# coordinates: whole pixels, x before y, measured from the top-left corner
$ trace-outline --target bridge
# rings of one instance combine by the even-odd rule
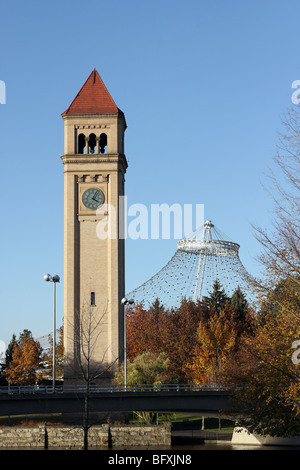
[[[127,412],[132,411],[173,412],[182,412],[195,413],[208,416],[218,416],[229,410],[230,391],[224,388],[216,386],[211,386],[164,384],[148,385],[122,386],[90,386],[88,396],[89,412]],[[53,388],[45,386],[21,387],[0,387],[0,416],[35,414],[68,413],[79,413],[84,412],[85,400],[87,396],[86,386],[62,386]]]

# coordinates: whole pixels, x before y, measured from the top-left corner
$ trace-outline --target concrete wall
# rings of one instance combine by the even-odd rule
[[[80,426],[47,426],[43,424],[42,425],[29,427],[7,426],[0,427],[0,448],[83,448],[83,428]],[[157,426],[111,426],[106,424],[101,426],[92,426],[89,430],[89,447],[154,446],[167,446],[171,445],[171,423]]]
[[[281,437],[261,436],[263,435],[252,434],[244,428],[236,427],[233,433],[231,443],[233,445],[248,445],[255,446],[253,445],[262,446],[266,445],[275,446],[300,446],[300,437],[297,436],[288,438]]]

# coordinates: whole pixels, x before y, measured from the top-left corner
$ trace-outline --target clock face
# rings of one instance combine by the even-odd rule
[[[102,191],[96,188],[89,188],[83,193],[82,197],[82,201],[85,206],[87,208],[95,210],[104,203],[104,195]]]

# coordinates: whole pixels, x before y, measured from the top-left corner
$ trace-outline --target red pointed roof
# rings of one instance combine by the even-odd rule
[[[117,107],[104,84],[97,71],[94,69],[70,105],[61,115],[70,114],[108,114],[122,112]]]

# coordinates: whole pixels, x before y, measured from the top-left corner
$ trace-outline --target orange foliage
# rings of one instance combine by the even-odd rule
[[[63,327],[62,325],[59,329],[58,333],[58,338],[56,338],[56,348],[55,354],[56,358],[55,365],[56,377],[60,379],[63,375],[63,357],[64,353],[63,338]],[[44,355],[44,360],[47,364],[48,366],[47,371],[49,374],[49,367],[51,372],[50,372],[52,377],[53,361],[53,339],[52,335],[49,335],[49,346],[50,344],[49,352]]]
[[[171,311],[164,309],[157,300],[149,310],[144,309],[142,304],[127,309],[127,351],[128,359],[132,360],[137,356],[144,352],[148,351],[158,354],[164,352],[170,361],[169,366],[169,372],[170,380],[176,380],[181,381],[185,380],[185,373],[183,369],[183,365],[191,355],[195,344],[197,328],[201,317],[201,311],[198,305],[193,302],[184,300],[178,309]]]
[[[33,384],[42,378],[43,374],[39,369],[40,365],[40,360],[41,348],[39,343],[32,338],[30,337],[24,339],[24,341],[20,343],[15,343],[12,355],[12,360],[6,369],[6,378],[10,383],[18,385],[26,385]]]
[[[217,281],[210,296],[202,301],[195,302],[183,299],[179,307],[171,310],[165,309],[157,299],[147,311],[141,303],[127,309],[127,351],[128,359],[132,361],[137,356],[147,351],[157,354],[165,353],[169,361],[168,373],[170,381],[179,382],[207,383],[220,382],[226,363],[237,350],[242,336],[252,334],[254,318],[243,293],[238,288],[231,298],[227,297]]]
[[[247,324],[238,317],[235,308],[227,302],[224,307],[220,312],[213,311],[208,319],[209,320],[200,322],[197,332],[197,344],[195,348],[192,360],[185,363],[185,370],[189,371],[191,379],[193,383],[203,384],[222,383],[224,380],[224,372],[226,365],[239,348],[240,338],[244,335]],[[249,322],[249,312],[247,318]]]

